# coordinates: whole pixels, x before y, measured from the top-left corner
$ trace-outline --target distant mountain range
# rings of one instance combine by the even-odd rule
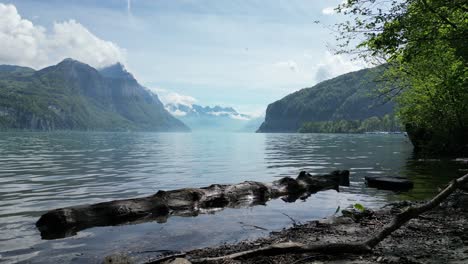
[[[66,59],[56,65],[36,71],[30,68],[11,65],[0,65],[0,129],[52,130],[91,130],[114,131],[196,131],[204,130],[230,132],[254,132],[258,127],[258,132],[296,132],[306,122],[342,120],[363,120],[374,116],[379,117],[393,113],[394,103],[381,104],[371,95],[378,85],[376,80],[382,71],[382,66],[345,74],[291,94],[269,105],[267,109],[265,118],[256,118],[240,113],[231,107],[216,106],[212,107],[193,104],[162,104],[157,95],[140,85],[136,79],[119,63],[99,70],[73,59]]]
[[[203,131],[208,130],[236,132],[254,132],[260,125],[264,118],[254,118],[248,115],[242,114],[238,112],[232,107],[228,107],[216,106],[212,107],[206,106],[202,106],[195,104],[181,104],[168,103],[165,106],[168,111],[186,124],[194,131]]]
[[[188,127],[169,113],[155,94],[139,84],[135,78],[119,63],[99,70],[88,65],[72,59],[66,59],[56,65],[45,68],[38,71],[25,67],[6,65],[0,65],[0,129],[53,130],[94,130],[117,131],[190,131]]]
[[[384,65],[379,67],[348,73],[329,80],[324,81],[310,88],[306,88],[293,93],[267,106],[265,120],[261,125],[257,132],[297,132],[304,122],[309,122],[344,120],[363,120],[374,116],[381,117],[394,112],[394,102],[389,102],[384,104],[376,99],[375,92],[378,87],[378,77],[382,74]]]

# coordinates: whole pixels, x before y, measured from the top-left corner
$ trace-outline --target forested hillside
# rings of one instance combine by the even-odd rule
[[[289,95],[269,105],[266,112],[265,122],[259,128],[258,132],[297,132],[300,127],[306,122],[317,122],[339,120],[360,120],[367,119],[371,117],[383,117],[384,115],[393,113],[394,104],[390,102],[385,103],[377,99],[375,92],[378,86],[378,79],[385,66],[381,66],[376,68],[360,70],[360,71],[348,73],[320,83],[310,88],[303,89]]]
[[[402,132],[404,129],[402,125],[398,119],[393,115],[388,114],[380,118],[375,116],[367,119],[361,120],[344,120],[326,121],[310,122],[306,122],[299,128],[298,132],[303,133],[355,133],[378,132]]]
[[[71,59],[67,59],[58,64],[36,71],[30,68],[4,65],[0,66],[0,129],[6,130],[11,129],[42,130],[95,130],[118,131],[189,131],[188,127],[168,113],[156,95],[150,92],[140,85],[120,64],[104,69],[100,72],[88,65]]]

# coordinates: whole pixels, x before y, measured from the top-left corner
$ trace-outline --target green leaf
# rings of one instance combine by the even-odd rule
[[[354,208],[362,212],[363,211],[365,211],[365,207],[362,205],[357,203],[353,205]]]

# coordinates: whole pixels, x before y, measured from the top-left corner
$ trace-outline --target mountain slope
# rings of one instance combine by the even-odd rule
[[[99,71],[86,64],[70,59],[66,59],[58,64],[37,71],[27,68],[22,68],[15,66],[0,66],[0,73],[2,77],[0,81],[0,129],[57,130],[83,130],[134,131],[189,131],[186,126],[167,112],[157,97],[139,84],[120,64]],[[108,74],[109,70],[113,70],[113,75]]]
[[[257,131],[260,132],[296,132],[304,122],[340,120],[359,120],[366,119],[373,116],[381,117],[386,114],[393,113],[393,103],[380,104],[371,94],[377,87],[376,79],[382,72],[382,66],[370,69],[366,69],[342,75],[337,77],[320,83],[310,88],[303,89],[289,95],[269,105],[267,108],[265,120]]]
[[[34,69],[27,67],[18,66],[12,65],[0,65],[0,77],[1,77],[12,74],[19,75],[30,75],[34,73],[35,71]]]

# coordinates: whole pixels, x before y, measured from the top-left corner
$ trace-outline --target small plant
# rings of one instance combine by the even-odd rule
[[[354,208],[362,212],[363,212],[367,209],[361,204],[357,203],[353,205],[353,209]]]

